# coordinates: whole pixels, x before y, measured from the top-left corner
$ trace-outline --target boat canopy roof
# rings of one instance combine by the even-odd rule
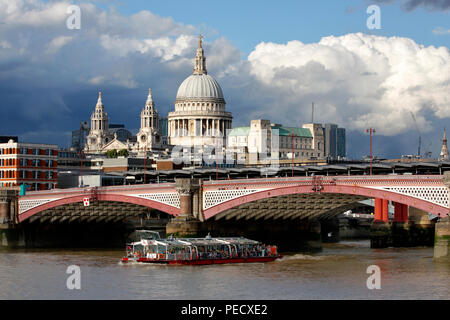
[[[222,245],[256,245],[261,242],[241,237],[223,237],[215,238],[207,237],[205,238],[181,238],[183,239],[176,238],[172,238],[153,240],[146,240],[138,242],[132,244],[152,245],[175,246],[199,246]]]

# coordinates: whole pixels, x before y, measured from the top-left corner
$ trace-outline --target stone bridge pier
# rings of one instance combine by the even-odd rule
[[[180,197],[180,214],[169,222],[166,226],[166,234],[173,234],[178,237],[194,237],[203,233],[203,223],[202,206],[201,179],[181,178],[176,178],[176,189]]]
[[[434,249],[434,258],[439,261],[445,261],[450,262],[450,216],[441,219],[437,222],[435,226]],[[450,172],[445,172],[443,177],[443,181],[446,187],[450,189]]]
[[[0,188],[0,247],[7,247],[20,245],[21,240],[20,233],[17,227],[18,223],[18,199],[19,193],[18,189],[14,188]]]

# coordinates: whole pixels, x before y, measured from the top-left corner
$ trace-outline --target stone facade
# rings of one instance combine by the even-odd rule
[[[133,136],[129,131],[124,128],[110,128],[108,115],[105,111],[100,92],[95,109],[91,117],[91,124],[89,133],[84,150],[87,153],[104,153],[110,150],[121,150],[125,149],[142,155],[145,151],[160,150],[165,146],[159,130],[159,115],[152,97],[150,88],[146,103],[141,113],[140,129],[137,136]]]
[[[148,150],[162,149],[162,141],[160,132],[159,127],[159,114],[155,107],[155,104],[152,97],[151,89],[149,89],[149,94],[147,98],[146,104],[141,112],[141,124],[140,129],[137,135],[137,142],[135,150],[140,152],[144,152]]]
[[[113,136],[109,130],[109,119],[107,114],[104,109],[104,106],[102,101],[101,92],[99,92],[98,100],[94,111],[91,116],[91,122],[90,131],[86,142],[85,151],[89,153],[101,152],[104,146],[108,144],[113,138]]]

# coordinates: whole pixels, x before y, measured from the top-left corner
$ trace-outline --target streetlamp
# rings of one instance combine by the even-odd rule
[[[289,135],[291,138],[292,153],[292,157],[291,172],[292,170],[291,174],[293,178],[294,175],[293,167],[294,165],[294,142],[293,144],[294,137],[299,137],[295,134],[291,133]]]
[[[217,136],[215,140],[216,144],[215,153],[216,173],[216,180],[219,180],[218,173],[218,160],[219,150],[219,140]],[[226,149],[222,146],[221,150],[222,156],[222,164],[223,162],[223,154],[225,150]]]
[[[79,152],[79,156],[81,161],[80,169],[81,177],[81,182],[80,187],[84,187],[83,180],[83,159],[84,153],[81,149]]]
[[[373,128],[368,128],[370,129],[366,129],[366,133],[369,133],[370,137],[370,175],[372,175],[372,158],[373,160],[372,152],[372,135],[375,134],[375,129]]]

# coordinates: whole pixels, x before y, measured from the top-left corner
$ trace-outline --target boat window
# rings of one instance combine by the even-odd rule
[[[161,245],[158,245],[157,248],[157,253],[161,254],[165,254],[166,250],[166,247]]]
[[[147,248],[147,252],[152,253],[156,253],[157,251],[157,245],[149,245]]]
[[[144,247],[142,245],[138,244],[136,245],[134,245],[134,252],[139,253],[141,253],[141,255],[144,251]]]

